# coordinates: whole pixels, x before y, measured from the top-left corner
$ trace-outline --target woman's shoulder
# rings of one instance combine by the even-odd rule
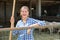
[[[33,20],[35,18],[30,18],[29,16],[29,19]]]

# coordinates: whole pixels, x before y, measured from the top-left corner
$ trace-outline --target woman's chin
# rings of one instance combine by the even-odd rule
[[[23,16],[23,18],[28,18],[25,16]]]

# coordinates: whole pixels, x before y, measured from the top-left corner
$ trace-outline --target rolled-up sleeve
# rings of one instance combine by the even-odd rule
[[[45,21],[41,21],[36,19],[33,19],[33,23],[35,24],[36,23],[41,26],[42,26],[46,25]]]
[[[46,25],[45,21],[39,21],[38,24],[42,26],[45,26]]]

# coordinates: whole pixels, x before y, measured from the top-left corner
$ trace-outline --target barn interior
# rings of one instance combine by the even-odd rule
[[[49,22],[59,22],[60,23],[60,0],[18,0],[16,1],[15,13],[14,13],[14,18],[15,18],[15,25],[17,21],[21,19],[19,14],[19,10],[20,10],[21,6],[28,6],[30,10],[30,17],[40,20],[48,21],[47,25]],[[13,0],[0,0],[0,28],[10,28],[10,19],[12,14]],[[39,30],[37,29],[34,31],[34,38],[35,40],[40,40],[41,39],[41,40],[60,40],[60,26],[57,27],[55,28],[53,28],[53,25],[52,28],[46,28],[46,29],[43,29],[42,30],[40,29]],[[9,39],[9,33],[11,32],[7,30],[3,31],[4,29],[3,30],[0,30],[0,40],[8,40]],[[14,40],[16,40],[17,36],[14,36],[12,39]],[[52,28],[53,28],[53,29]],[[51,29],[52,29],[52,30]]]
[[[56,22],[59,22],[60,21],[60,0],[42,0],[39,2],[39,0],[18,0],[16,1],[16,7],[15,7],[15,21],[17,22],[20,19],[19,10],[21,8],[21,6],[23,6],[25,5],[28,6],[30,8],[30,17],[35,18],[40,20],[45,20],[45,21],[56,21]],[[10,18],[12,13],[13,0],[0,0],[0,25],[4,25],[4,26],[9,27],[10,24]],[[38,12],[40,12],[40,17]],[[38,7],[38,3],[40,6]],[[39,9],[39,8],[41,8]],[[40,4],[39,3],[40,3]],[[38,9],[38,10],[37,9]]]

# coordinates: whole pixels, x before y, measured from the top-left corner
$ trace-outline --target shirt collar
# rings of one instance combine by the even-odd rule
[[[26,24],[29,19],[29,16],[26,21]],[[24,22],[22,20],[21,18],[21,22]]]

